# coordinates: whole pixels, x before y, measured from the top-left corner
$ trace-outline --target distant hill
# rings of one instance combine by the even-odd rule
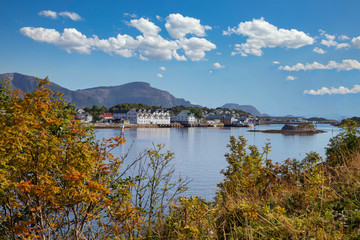
[[[54,83],[50,83],[49,88],[54,91],[63,93],[63,97],[65,101],[72,103],[79,107],[94,106],[92,105],[104,106],[108,108],[121,103],[141,103],[153,106],[160,106],[167,108],[180,105],[187,106],[193,106],[190,102],[181,98],[177,98],[170,94],[169,92],[151,87],[150,84],[143,82],[133,82],[117,86],[105,87],[99,87],[73,91],[62,87]],[[36,77],[15,73],[7,73],[3,74],[0,74],[0,83],[7,79],[11,80],[11,89],[19,89],[25,92],[26,91],[32,92],[36,87],[38,83]]]
[[[151,87],[149,83],[141,82],[133,82],[125,84],[119,86],[105,87],[99,87],[81,90],[77,90],[76,92],[90,96],[92,96],[101,106],[110,107],[120,103],[142,103],[151,106],[161,106],[165,108],[169,108],[175,106],[183,105],[184,106],[193,106],[190,102],[185,100],[181,98],[177,98],[170,94],[169,92],[158,89]]]
[[[261,114],[254,106],[250,105],[241,105],[233,103],[228,103],[224,105],[223,104],[222,108],[226,108],[230,109],[241,110],[249,113],[253,115],[260,116]]]
[[[2,82],[6,79],[10,80],[11,89],[19,89],[24,92],[32,92],[37,87],[38,83],[36,77],[21,74],[17,73],[6,73],[4,74],[0,74],[0,82]],[[90,96],[70,90],[54,83],[50,83],[48,88],[55,92],[61,92],[63,95],[63,99],[68,102],[72,103],[80,107],[96,105],[99,103]]]

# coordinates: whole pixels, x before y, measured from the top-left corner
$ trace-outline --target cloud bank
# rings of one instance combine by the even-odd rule
[[[322,95],[329,94],[327,95],[338,94],[342,94],[342,95],[346,94],[350,94],[359,93],[360,91],[360,85],[354,85],[352,89],[349,89],[345,87],[341,86],[339,88],[335,88],[333,87],[329,89],[325,87],[320,88],[322,89],[314,90],[305,90],[304,92],[305,94],[316,95]]]
[[[197,36],[205,36],[205,31],[211,27],[200,25],[200,20],[188,17],[184,17],[180,14],[171,14],[167,17],[166,24],[170,24],[166,28],[171,36],[180,38],[173,40],[164,39],[160,34],[161,28],[144,18],[136,19],[131,20],[128,25],[139,30],[142,34],[135,37],[130,36],[126,34],[118,34],[117,36],[106,39],[100,39],[95,35],[88,37],[74,28],[65,28],[62,34],[54,29],[39,28],[31,27],[24,27],[19,30],[22,34],[38,42],[43,42],[55,45],[69,52],[77,52],[83,54],[89,54],[95,50],[99,50],[111,55],[117,55],[128,58],[137,56],[142,60],[169,60],[186,61],[189,59],[193,61],[199,61],[205,58],[207,52],[216,49],[216,45],[204,38],[195,37],[185,38],[186,34],[193,34]]]
[[[356,60],[350,59],[346,59],[339,63],[338,63],[334,61],[329,61],[327,65],[324,65],[320,63],[316,62],[304,64],[300,63],[295,64],[297,65],[289,66],[280,66],[279,68],[280,70],[291,71],[297,71],[304,70],[302,71],[315,70],[322,70],[335,69],[339,71],[343,70],[347,71],[355,69],[360,70],[360,63]]]

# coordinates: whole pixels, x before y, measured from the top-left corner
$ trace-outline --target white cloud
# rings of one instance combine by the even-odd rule
[[[159,73],[160,74],[155,75],[159,78],[163,78],[163,75]]]
[[[184,37],[188,34],[193,34],[199,37],[203,37],[206,36],[205,30],[209,30],[213,29],[209,26],[205,26],[200,24],[200,20],[190,17],[185,17],[178,13],[176,14],[171,14],[166,18],[166,22],[165,27],[171,37],[176,38],[180,38]]]
[[[288,81],[292,81],[297,79],[298,78],[294,76],[290,76],[290,75],[286,77],[287,82]]]
[[[273,61],[273,64],[276,65],[280,64],[281,63],[277,61]]]
[[[161,66],[160,68],[159,66],[159,70],[164,71],[167,69],[163,66]]]
[[[355,38],[354,37],[351,41],[352,45],[352,47],[356,48],[360,48],[360,36]]]
[[[252,55],[261,56],[263,53],[261,48],[273,48],[277,47],[294,48],[298,48],[302,47],[306,45],[311,45],[314,43],[314,39],[308,35],[301,31],[294,29],[290,30],[279,28],[265,21],[263,17],[259,19],[253,19],[252,21],[242,22],[236,27],[232,28],[228,27],[228,31],[223,31],[223,35],[229,35],[234,34],[247,36],[248,38],[245,43],[235,45],[235,50],[232,55],[240,54],[243,56]]]
[[[76,52],[88,54],[95,50],[99,50],[111,55],[115,54],[125,57],[133,57],[137,56],[142,60],[170,60],[174,59],[178,61],[187,61],[187,57],[193,61],[198,61],[204,59],[207,51],[216,50],[216,45],[203,38],[192,37],[191,39],[183,38],[171,41],[164,39],[159,33],[161,29],[153,23],[146,19],[142,18],[130,21],[129,25],[138,29],[143,35],[136,36],[135,38],[126,34],[118,34],[117,36],[106,39],[100,39],[95,35],[91,37],[87,37],[74,28],[65,28],[62,34],[54,29],[50,29],[29,27],[24,27],[19,30],[22,34],[36,41],[52,44],[64,49],[69,52]]]
[[[180,61],[187,61],[187,58],[183,55],[179,55],[176,50],[173,50],[172,55],[173,56],[175,60]]]
[[[222,53],[220,52],[216,52],[217,55],[222,55]]]
[[[360,91],[360,85],[354,85],[352,89],[349,89],[345,87],[341,86],[339,88],[335,88],[333,87],[329,89],[325,87],[322,87],[322,88],[315,91],[316,90],[305,90],[304,93],[306,94],[315,95],[319,95],[330,94],[328,95],[337,94],[344,94],[359,93]]]
[[[320,35],[324,36],[323,35],[327,32],[321,29],[319,29]]]
[[[222,65],[218,62],[217,62],[213,64],[214,69],[219,69],[224,68],[226,67]]]
[[[157,15],[156,14],[156,18],[158,21],[162,21],[163,20],[161,16]]]
[[[336,46],[338,44],[335,40],[335,35],[330,35],[325,33],[325,31],[322,31],[321,34],[321,36],[323,36],[326,38],[321,40],[320,44],[324,45],[328,47],[332,46]]]
[[[336,37],[335,35],[326,34],[326,32],[322,30],[319,30],[322,37],[324,37],[325,38],[321,40],[320,44],[324,45],[328,47],[336,47],[336,49],[339,49],[351,47],[349,43],[337,43],[339,42],[335,41]],[[342,35],[338,37],[338,39],[343,40],[348,40],[349,38],[349,37],[345,35]]]
[[[142,33],[146,36],[148,35],[151,36],[157,36],[161,29],[153,23],[148,20],[148,19],[141,18],[139,19],[130,21],[129,25],[134,27],[136,28]]]
[[[58,15],[59,16],[66,18],[69,18],[74,21],[78,21],[82,19],[77,13],[73,12],[64,11],[62,12],[57,13],[57,12],[49,10],[42,10],[44,11],[40,11],[39,14],[41,16],[50,17],[48,18],[56,19]]]
[[[326,52],[326,51],[318,47],[315,47],[313,50],[313,52],[315,52],[319,54],[325,54]]]
[[[74,51],[85,54],[89,54],[93,47],[94,39],[90,38],[90,39],[75,29],[73,28],[65,28],[63,33],[61,34],[54,29],[37,28],[29,27],[24,27],[19,30],[22,34],[36,41],[40,42],[44,42],[56,45],[64,49],[70,53]]]
[[[334,61],[329,61],[327,65],[323,65],[323,64],[317,62],[309,63],[305,64],[299,63],[293,66],[280,66],[279,68],[280,70],[291,71],[296,71],[303,70],[305,71],[310,70],[337,69],[338,71],[342,70],[346,70],[346,71],[355,69],[360,70],[360,63],[356,60],[350,59],[346,59],[339,63],[338,63]]]
[[[346,35],[342,35],[338,37],[340,40],[349,40],[350,38]]]
[[[155,36],[148,36],[144,35],[146,36],[137,36],[136,39],[135,43],[136,45],[134,50],[138,51],[140,54],[140,59],[145,60],[171,60],[173,57],[173,53],[180,48],[178,44],[175,42],[166,40],[159,35]]]
[[[124,15],[124,17],[137,18],[137,14],[133,14],[135,13],[131,14],[126,12],[122,15]]]
[[[328,47],[332,46],[336,46],[338,43],[336,41],[332,40],[326,40],[324,39],[319,43]]]
[[[346,43],[341,43],[337,45],[336,48],[337,49],[346,48],[350,47],[350,44]]]
[[[107,39],[98,39],[96,35],[94,38],[95,38],[94,43],[94,47],[104,52],[112,55],[113,54],[119,55],[125,57],[131,57],[135,56],[135,50],[138,46],[138,42],[133,38],[130,36],[125,34],[125,35],[118,34],[116,37],[111,37]]]
[[[213,72],[213,70],[209,70],[209,74],[212,74]]]
[[[59,15],[65,18],[69,18],[74,21],[78,21],[82,19],[77,13],[73,12],[72,12],[64,11],[66,12],[61,12],[57,15]]]
[[[54,19],[58,18],[57,17],[57,12],[49,10],[42,10],[44,11],[40,11],[39,14],[38,12],[39,16],[43,16],[48,17]]]
[[[185,53],[185,55],[193,61],[197,61],[201,60],[205,57],[205,53],[206,51],[210,51],[214,49],[216,49],[216,45],[207,40],[203,38],[199,38],[193,37],[189,39],[183,38],[177,41],[183,49]]]

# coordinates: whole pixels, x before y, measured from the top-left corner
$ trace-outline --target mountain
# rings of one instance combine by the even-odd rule
[[[187,106],[193,106],[190,102],[180,98],[177,98],[170,94],[169,92],[158,89],[151,87],[149,83],[141,82],[133,82],[125,84],[119,86],[105,87],[99,87],[87,89],[79,90],[75,91],[78,93],[84,94],[88,96],[92,96],[98,102],[100,106],[110,107],[120,103],[141,103],[146,104],[152,106],[161,106],[167,108],[180,105]]]
[[[143,82],[133,82],[117,86],[99,87],[73,91],[63,87],[54,83],[50,83],[48,87],[55,92],[61,92],[65,101],[72,103],[79,107],[94,106],[92,105],[104,106],[108,108],[121,103],[141,103],[153,106],[161,106],[167,108],[178,105],[193,106],[190,102],[181,98],[177,98],[170,94],[169,92],[151,87],[150,84]],[[11,89],[19,89],[23,91],[33,92],[38,84],[36,77],[15,73],[7,73],[3,74],[0,74],[0,82],[2,82],[6,79],[10,80]]]
[[[32,92],[37,87],[38,83],[37,78],[32,76],[25,75],[17,73],[7,73],[3,74],[0,74],[0,82],[4,82],[5,79],[10,80],[10,88],[14,90],[15,89],[19,89],[24,92]],[[68,102],[75,104],[77,106],[92,106],[98,103],[90,96],[85,95],[81,93],[77,93],[66,88],[64,88],[59,85],[50,82],[48,88],[55,92],[61,92],[63,95],[63,99]]]
[[[249,113],[253,115],[260,116],[261,114],[254,106],[250,105],[241,105],[233,103],[228,103],[224,105],[223,104],[222,108],[227,108],[233,110],[231,109],[237,110],[241,110]]]

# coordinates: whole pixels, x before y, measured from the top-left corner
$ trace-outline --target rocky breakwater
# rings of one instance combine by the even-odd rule
[[[249,130],[249,132],[255,132],[272,133],[276,133],[294,135],[294,134],[299,135],[310,135],[326,132],[322,130],[317,130],[314,126],[308,123],[302,123],[297,126],[288,124],[286,124],[284,125],[281,130]]]

